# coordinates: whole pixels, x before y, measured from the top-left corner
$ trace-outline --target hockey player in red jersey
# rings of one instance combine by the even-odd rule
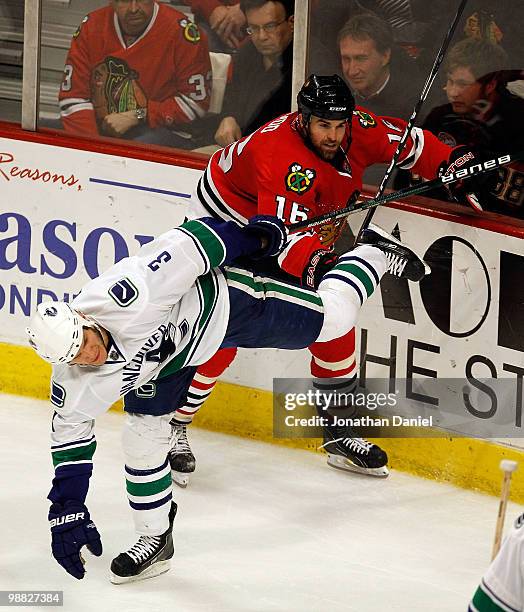
[[[173,146],[182,146],[185,140],[173,134],[172,129],[204,115],[209,108],[211,81],[211,68],[207,44],[196,26],[183,14],[164,4],[151,0],[120,2],[113,0],[109,5],[94,11],[85,17],[74,35],[67,58],[59,96],[61,119],[65,130],[76,135],[89,136],[105,135]]]
[[[247,136],[214,154],[198,184],[190,210],[196,216],[212,215],[244,225],[253,214],[275,214],[289,224],[346,206],[349,197],[361,191],[363,170],[374,163],[390,162],[407,123],[397,118],[380,117],[355,106],[353,98],[345,83],[337,76],[311,76],[305,83],[298,95],[298,111],[279,117]],[[282,270],[314,287],[326,271],[337,262],[332,248],[344,224],[337,221],[293,236],[278,260]],[[179,444],[174,447],[170,456],[174,480],[183,486],[196,465],[187,441],[185,427],[211,392],[217,379],[235,357],[235,350],[220,351],[206,364],[199,367],[189,391],[186,404],[177,411],[175,417],[180,426]],[[355,335],[354,328],[343,338],[311,345],[311,370],[315,387],[324,390],[336,387],[339,392],[350,393],[356,385]],[[335,467],[380,476],[387,476],[387,455],[379,447],[360,438],[352,431],[325,428],[325,445],[329,464]],[[414,127],[398,164],[398,168],[413,169],[426,178],[434,178],[452,159],[452,149],[427,132]]]

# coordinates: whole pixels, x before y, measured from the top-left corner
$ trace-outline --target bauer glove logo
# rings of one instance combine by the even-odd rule
[[[53,519],[49,522],[51,528],[67,523],[82,519],[84,519],[84,512],[77,512],[79,513],[66,514],[68,515],[58,517]]]

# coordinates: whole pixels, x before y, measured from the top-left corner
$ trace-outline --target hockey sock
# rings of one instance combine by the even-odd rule
[[[371,246],[364,245],[358,247],[347,253],[341,255],[335,267],[324,276],[321,284],[329,279],[337,279],[344,282],[351,287],[358,298],[361,306],[370,297],[378,285],[382,276],[385,273],[387,264],[385,256],[379,249]]]
[[[169,526],[169,513],[171,506],[172,492],[171,468],[167,458],[163,464],[157,467],[148,469],[137,469],[125,464],[126,487],[129,503],[132,509],[136,532],[140,535],[159,535],[165,532]]]
[[[374,292],[386,270],[387,260],[383,252],[373,246],[361,245],[340,257],[336,265],[323,278],[319,286],[318,291],[324,306],[324,320],[322,328],[315,345],[326,343],[344,337],[349,334],[356,324],[360,310],[364,303]],[[347,362],[335,367],[335,371],[351,371],[351,365]],[[349,358],[349,352],[340,359],[336,357],[331,358],[332,362],[343,361]],[[319,353],[313,354],[325,363],[330,360],[321,357]],[[317,364],[327,370],[331,369],[325,365]],[[342,351],[339,346],[336,351]]]
[[[316,402],[316,409],[319,416],[329,419],[329,425],[333,425],[337,417],[349,418],[354,411],[352,397],[356,390],[357,386],[357,378],[355,373],[353,376],[344,378],[318,378],[313,380],[313,387],[320,401]]]
[[[235,358],[237,352],[237,348],[228,348],[220,350],[210,359],[199,367],[188,390],[186,403],[175,411],[172,422],[178,424],[187,424],[191,423],[195,415],[212,392],[218,379]]]
[[[346,376],[352,375],[356,371],[355,350],[355,328],[352,328],[348,333],[339,338],[325,342],[317,342],[309,346],[312,357],[310,365],[312,376],[322,379]]]

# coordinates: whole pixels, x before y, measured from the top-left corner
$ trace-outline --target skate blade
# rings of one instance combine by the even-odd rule
[[[170,568],[170,560],[165,560],[163,561],[158,561],[142,572],[138,575],[125,577],[119,576],[110,571],[110,582],[115,585],[148,579],[166,573]]]
[[[178,472],[174,470],[171,470],[172,481],[178,486],[182,488],[186,488],[189,483],[189,473]]]
[[[345,471],[353,472],[371,476],[383,478],[387,477],[390,473],[386,465],[378,468],[366,468],[356,465],[346,458],[338,455],[328,454],[327,462],[331,467]]]

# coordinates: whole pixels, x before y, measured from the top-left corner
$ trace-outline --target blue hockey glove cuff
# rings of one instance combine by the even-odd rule
[[[85,572],[84,565],[80,552],[84,544],[93,555],[98,556],[102,555],[102,545],[99,532],[91,519],[86,506],[73,499],[62,504],[53,503],[50,508],[48,517],[52,536],[52,554],[60,565],[70,574],[78,579],[83,579]]]
[[[287,229],[282,221],[277,216],[263,215],[257,215],[250,219],[248,225],[244,227],[244,232],[258,237],[261,239],[265,239],[266,243],[265,247],[253,254],[251,257],[257,259],[273,256],[280,254],[286,245],[288,234]]]
[[[231,221],[225,221],[207,217],[185,223],[180,227],[188,229],[193,224],[203,224],[217,234],[225,248],[226,254],[224,259],[219,265],[228,265],[234,262],[237,258],[246,257],[253,259],[258,259],[272,255],[278,254],[285,244],[287,234],[285,227],[281,221],[275,217],[269,216],[259,216],[253,218],[244,228]]]

